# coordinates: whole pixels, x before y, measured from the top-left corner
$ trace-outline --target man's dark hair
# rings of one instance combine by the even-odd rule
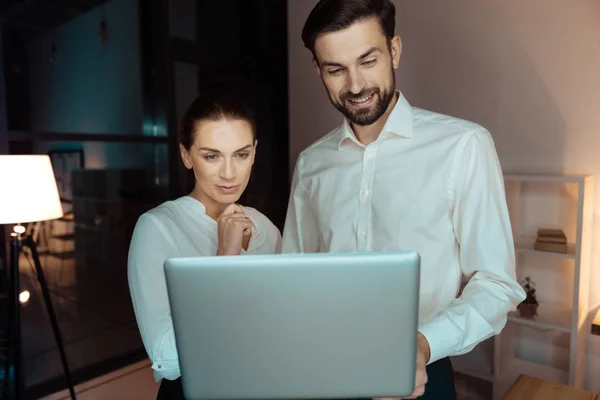
[[[317,37],[322,34],[341,30],[347,28],[357,22],[373,17],[377,18],[381,26],[383,32],[387,38],[389,43],[394,36],[395,32],[395,7],[391,0],[320,0],[310,13],[305,23],[302,33],[302,39],[305,45],[312,53],[316,57],[314,48]]]

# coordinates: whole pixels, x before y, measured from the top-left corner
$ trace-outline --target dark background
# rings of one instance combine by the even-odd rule
[[[282,230],[289,191],[289,181],[286,2],[279,0],[59,0],[17,0],[0,2],[1,37],[0,88],[0,154],[51,154],[66,218],[27,227],[36,229],[43,263],[76,384],[146,357],[134,317],[127,285],[126,262],[131,231],[139,215],[162,202],[189,193],[189,182],[179,157],[177,127],[183,111],[201,90],[217,85],[228,85],[244,94],[257,116],[259,147],[251,181],[241,203],[260,209]],[[31,291],[31,300],[23,307],[21,319],[28,398],[37,398],[66,387],[54,341],[29,254],[24,254],[20,260],[21,289]],[[6,247],[0,244],[0,288],[6,290]],[[5,244],[10,227],[0,228],[0,243]],[[2,308],[3,325],[7,321],[5,303]]]

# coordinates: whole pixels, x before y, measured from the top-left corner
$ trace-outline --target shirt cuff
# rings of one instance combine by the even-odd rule
[[[180,377],[180,369],[177,361],[170,360],[168,361],[161,360],[163,361],[157,361],[152,364],[152,368],[155,372],[154,373],[155,380],[158,381],[162,379],[174,380]]]
[[[261,245],[264,240],[264,238],[262,234],[258,229],[256,224],[252,221],[252,233],[251,238],[248,245],[248,250],[244,250],[244,248],[241,249],[241,255],[248,254],[254,254],[256,250],[257,247]]]
[[[445,315],[440,315],[420,327],[418,331],[424,336],[428,343],[430,348],[430,357],[427,365],[453,354],[460,341],[456,333],[457,329],[456,325]]]

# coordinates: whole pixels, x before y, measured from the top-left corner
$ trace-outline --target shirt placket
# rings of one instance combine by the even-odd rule
[[[371,243],[372,233],[370,230],[371,208],[371,185],[374,168],[374,162],[377,149],[376,142],[367,145],[363,152],[362,169],[362,174],[360,183],[359,200],[359,215],[357,235],[357,252],[363,252],[370,251],[372,247]]]

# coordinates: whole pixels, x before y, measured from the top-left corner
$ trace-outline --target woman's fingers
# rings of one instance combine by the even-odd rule
[[[243,209],[238,204],[232,203],[224,209],[219,218],[223,217],[224,216],[233,214],[238,213],[242,213],[243,215]]]

